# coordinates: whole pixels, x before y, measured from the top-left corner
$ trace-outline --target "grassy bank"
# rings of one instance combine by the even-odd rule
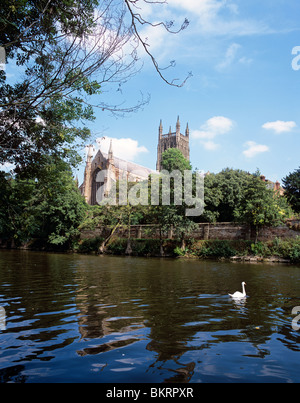
[[[264,260],[279,261],[284,260],[292,263],[296,263],[300,262],[300,236],[292,239],[284,239],[277,238],[271,241],[253,243],[252,241],[240,240],[236,241],[224,240],[188,240],[183,250],[179,241],[175,240],[164,240],[161,242],[156,239],[130,239],[130,254],[134,256],[161,256],[195,258],[208,259],[210,258],[215,259],[224,258],[236,260]],[[106,254],[123,255],[128,253],[128,239],[113,238],[108,244],[105,251]],[[77,246],[76,251],[80,253],[97,253],[103,239],[99,237],[97,238],[82,240]]]
[[[200,241],[192,242],[186,250],[182,251],[179,249],[174,250],[179,254],[195,256],[201,258],[229,258],[234,260],[255,261],[260,261],[264,260],[268,261],[288,261],[292,263],[296,263],[300,262],[300,236],[292,239],[284,239],[277,238],[271,241],[259,242],[255,243],[252,241],[240,240],[236,241],[224,240],[218,240]]]

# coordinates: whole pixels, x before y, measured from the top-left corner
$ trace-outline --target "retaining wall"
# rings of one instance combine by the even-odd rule
[[[229,222],[220,222],[215,224],[209,223],[199,223],[194,231],[188,235],[188,238],[193,238],[197,240],[205,239],[234,240],[238,240],[242,239],[247,240],[254,240],[256,235],[254,230],[248,225]],[[264,241],[268,240],[272,240],[276,238],[295,238],[298,234],[300,237],[300,220],[289,220],[286,224],[276,227],[266,227],[260,230],[258,240]],[[159,227],[155,225],[132,225],[130,229],[130,238],[155,239],[160,239]],[[93,230],[85,230],[81,232],[81,239],[89,239],[97,237],[104,237],[108,236],[110,232],[110,228],[104,227],[100,227]],[[121,238],[128,238],[128,231],[127,227],[120,227],[115,231],[115,235]],[[162,234],[162,239],[172,239],[176,238],[174,231],[171,230]]]

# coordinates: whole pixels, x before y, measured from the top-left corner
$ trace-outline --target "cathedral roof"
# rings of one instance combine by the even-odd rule
[[[117,168],[123,171],[126,171],[130,173],[134,173],[146,179],[151,173],[155,173],[156,171],[133,162],[124,160],[115,156],[113,158],[113,165]],[[108,154],[101,152],[104,158],[108,159]]]

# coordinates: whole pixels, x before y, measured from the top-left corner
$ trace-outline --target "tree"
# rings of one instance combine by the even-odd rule
[[[287,199],[296,213],[300,213],[300,166],[298,169],[286,176],[283,180],[283,185]]]
[[[179,181],[171,177],[170,182],[166,184],[170,193],[170,205],[160,205],[157,209],[159,219],[160,233],[166,231],[173,230],[181,242],[181,248],[185,249],[185,240],[188,235],[196,226],[193,220],[186,215],[186,210],[187,206],[183,199],[184,189],[184,171],[191,171],[192,169],[190,162],[185,158],[180,150],[171,147],[162,154],[162,169],[167,171],[171,174],[172,172],[177,173]],[[182,203],[176,204],[176,200],[182,200]],[[164,190],[162,187],[162,193]]]
[[[2,240],[5,240],[14,244],[19,244],[28,239],[30,233],[34,231],[33,226],[37,229],[38,225],[35,221],[29,223],[30,219],[28,214],[27,209],[30,204],[30,199],[35,187],[35,184],[33,180],[15,180],[10,175],[0,171],[0,185],[1,189],[0,198],[0,236]]]
[[[1,93],[0,99],[1,135],[0,145],[1,149],[0,163],[14,163],[17,172],[30,170],[29,175],[34,169],[47,163],[44,155],[49,154],[69,159],[72,163],[78,162],[76,153],[73,145],[76,140],[85,140],[89,134],[88,129],[76,127],[75,122],[81,119],[92,119],[92,110],[83,103],[85,97],[77,95],[81,93],[90,94],[98,92],[100,87],[98,83],[90,79],[92,68],[88,72],[85,68],[87,61],[83,54],[79,59],[80,43],[84,39],[83,34],[90,32],[93,25],[93,13],[96,2],[87,0],[80,2],[75,0],[59,2],[55,1],[17,1],[13,4],[5,0],[0,12],[1,23],[0,36],[0,43],[5,48],[7,59],[15,62],[23,75],[13,84],[7,84],[4,71],[0,77]]]
[[[204,211],[200,219],[201,220],[207,222],[216,222],[220,214],[218,210],[218,207],[222,199],[222,192],[215,174],[211,174],[206,175],[204,179]]]
[[[175,170],[179,170],[182,174],[186,170],[191,170],[192,168],[190,162],[185,158],[180,150],[175,148],[170,148],[168,149],[162,153],[162,160],[161,164],[162,168],[166,170],[170,173]]]
[[[266,226],[276,226],[284,222],[284,220],[289,216],[289,208],[285,199],[279,195],[272,189],[267,188],[265,182],[262,181],[259,175],[249,175],[246,188],[239,203],[234,210],[234,215],[237,220],[250,224],[255,230],[255,241],[257,241],[260,229]]]
[[[53,163],[49,160],[47,165],[42,172],[38,181],[30,179],[23,179],[19,177],[14,178],[1,174],[0,223],[0,229],[1,237],[8,240],[13,240],[18,245],[36,238],[40,239],[45,246],[55,245],[69,248],[79,235],[79,226],[86,214],[87,206],[82,196],[80,195],[70,169],[64,161]]]
[[[220,188],[222,194],[222,198],[220,204],[218,208],[219,212],[219,220],[225,222],[234,220],[234,210],[236,206],[240,204],[248,187],[248,182],[251,175],[247,172],[239,169],[232,169],[226,168],[221,171],[218,175],[218,179]]]
[[[49,163],[46,171],[40,180],[37,182],[35,191],[31,199],[31,205],[28,209],[28,213],[32,218],[32,220],[40,223],[38,231],[34,237],[46,239],[48,244],[55,245],[60,245],[69,248],[78,237],[80,233],[78,228],[86,214],[87,206],[84,199],[80,194],[70,168],[62,160],[59,165],[56,160],[55,164]]]
[[[171,34],[172,23],[152,23],[143,18],[139,5],[146,3],[155,7],[166,1],[134,0],[64,0],[60,1],[54,0],[17,0],[12,3],[8,0],[3,0],[0,11],[0,44],[5,50],[8,61],[16,63],[22,73],[16,83],[7,83],[4,71],[0,71],[0,163],[13,163],[16,167],[16,172],[37,170],[40,165],[47,164],[44,158],[44,154],[51,154],[67,160],[75,166],[78,161],[77,149],[79,145],[83,145],[90,134],[84,123],[94,118],[93,111],[95,107],[115,113],[132,111],[136,110],[148,101],[142,98],[135,106],[124,107],[122,103],[111,105],[105,101],[103,94],[107,85],[115,84],[118,90],[115,94],[121,94],[121,87],[137,70],[137,49],[139,45],[146,51],[160,76],[164,76],[140,32],[140,28],[147,24],[153,27],[161,24]],[[102,101],[94,103],[93,96],[100,94]],[[188,25],[187,21],[174,33],[183,29]],[[171,85],[180,85],[164,80]]]

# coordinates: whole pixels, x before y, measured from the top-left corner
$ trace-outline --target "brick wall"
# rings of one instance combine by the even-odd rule
[[[248,225],[229,222],[214,223],[216,224],[206,223],[200,223],[194,231],[189,234],[189,238],[199,239],[209,239],[232,240],[244,239],[247,240],[255,239],[255,232]],[[276,227],[266,227],[260,230],[258,240],[264,241],[267,240],[271,240],[277,237],[284,238],[295,238],[298,234],[300,237],[300,220],[290,220],[284,225]],[[159,239],[159,230],[158,226],[152,225],[132,225],[130,231],[131,238],[155,239]],[[108,236],[110,232],[109,228],[102,227],[94,230],[86,230],[81,232],[81,239],[88,239],[98,237],[104,237]],[[125,227],[119,227],[114,234],[121,238],[127,238],[128,234],[128,229]],[[172,230],[167,233],[163,233],[161,237],[170,239],[175,238]]]

